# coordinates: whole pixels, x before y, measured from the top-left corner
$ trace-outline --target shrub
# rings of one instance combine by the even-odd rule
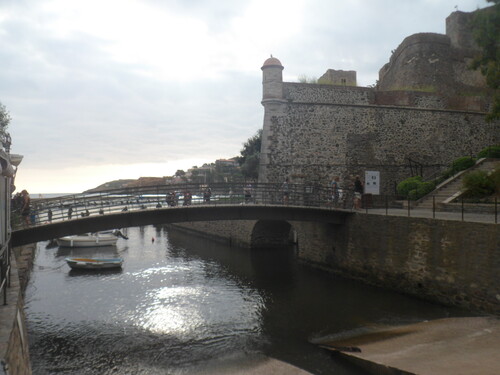
[[[492,178],[484,171],[474,171],[464,176],[463,181],[463,187],[465,191],[464,196],[468,198],[480,198],[488,196],[493,194],[495,190],[495,184]]]
[[[422,181],[422,178],[419,176],[414,176],[416,177],[411,177],[404,180],[397,185],[397,194],[407,199],[411,190],[416,190],[418,186]]]
[[[500,169],[495,169],[489,176],[489,177],[492,181],[493,182],[496,195],[500,196]]]
[[[436,186],[434,182],[423,182],[421,176],[417,176],[406,179],[398,184],[397,189],[398,194],[406,199],[415,200],[419,199],[424,196],[430,193]]]
[[[424,196],[428,194],[434,190],[435,186],[435,184],[431,182],[422,182],[417,188],[417,196],[419,196],[415,199],[419,199]]]
[[[418,198],[418,196],[417,189],[412,189],[414,190],[410,190],[407,196],[407,199],[411,200],[414,201],[412,200],[417,200]]]
[[[462,157],[460,158],[459,158],[454,161],[453,162],[451,166],[452,174],[455,174],[463,170],[467,169],[471,167],[475,164],[475,158],[469,157]]]
[[[479,158],[500,158],[500,145],[493,145],[495,146],[490,146],[485,148],[478,153],[477,156]]]

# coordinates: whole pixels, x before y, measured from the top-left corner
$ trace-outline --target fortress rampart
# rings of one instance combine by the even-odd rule
[[[366,170],[380,171],[382,194],[394,192],[394,184],[410,176],[409,161],[421,163],[424,167],[424,175],[430,175],[445,168],[456,158],[475,154],[485,147],[500,143],[499,123],[485,123],[485,114],[491,106],[491,93],[485,86],[483,77],[477,72],[470,71],[467,67],[474,50],[466,32],[464,20],[471,17],[460,14],[447,18],[451,36],[427,33],[415,34],[405,39],[393,54],[388,64],[381,69],[378,86],[374,88],[329,84],[311,84],[282,82],[283,67],[277,58],[267,59],[263,67],[263,104],[265,109],[259,178],[260,182],[279,181],[289,178],[292,183],[313,183],[326,184],[337,174],[346,185],[356,175],[363,175]],[[466,45],[467,49],[459,47],[462,40]],[[329,70],[331,76],[338,71]],[[461,22],[455,26],[454,20]]]

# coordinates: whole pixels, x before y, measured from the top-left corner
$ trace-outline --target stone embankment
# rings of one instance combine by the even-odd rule
[[[24,292],[26,287],[33,262],[33,258],[36,245],[33,244],[13,249],[14,255],[11,259],[11,264],[10,285],[7,289],[7,305],[0,305],[0,357],[2,361],[0,368],[0,374],[5,373],[11,375],[27,375],[31,374],[31,368],[29,356],[29,345],[24,313]]]

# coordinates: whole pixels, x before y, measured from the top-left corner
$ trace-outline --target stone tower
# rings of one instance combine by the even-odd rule
[[[283,96],[283,83],[282,72],[284,68],[280,61],[271,55],[264,63],[262,67],[263,77],[263,91],[262,104],[264,107],[264,118],[259,169],[259,182],[265,183],[268,182],[267,169],[269,162],[269,151],[270,140],[272,136],[271,123],[273,118],[282,114],[284,102],[286,103]]]

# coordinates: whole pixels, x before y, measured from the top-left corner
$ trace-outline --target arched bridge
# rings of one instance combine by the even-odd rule
[[[18,246],[44,240],[49,240],[67,235],[146,225],[202,221],[233,220],[310,221],[337,224],[342,224],[351,211],[336,207],[331,200],[331,192],[321,187],[308,185],[251,184],[178,184],[125,189],[116,189],[84,194],[72,195],[50,199],[34,199],[30,226],[12,232],[12,246]]]

